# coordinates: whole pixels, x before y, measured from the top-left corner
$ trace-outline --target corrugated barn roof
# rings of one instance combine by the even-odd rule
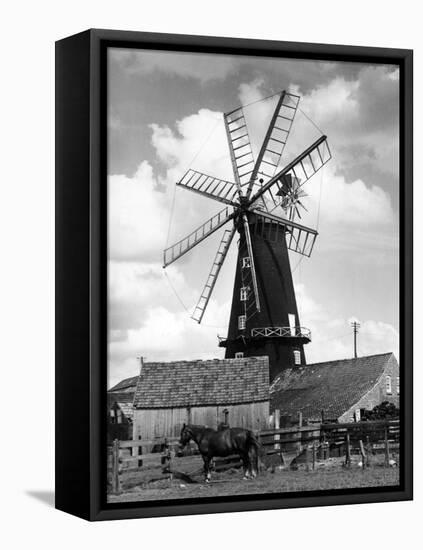
[[[201,361],[202,360],[161,363],[145,363],[142,368],[135,395],[134,404],[135,408],[158,408],[181,407],[208,405],[227,405],[232,404],[265,401],[269,399],[269,365],[267,357],[250,357],[250,358]]]

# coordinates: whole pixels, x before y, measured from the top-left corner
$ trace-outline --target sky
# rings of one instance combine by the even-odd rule
[[[236,259],[235,238],[200,326],[190,318],[212,265],[223,230],[218,231],[164,271],[162,264],[163,249],[191,232],[224,206],[220,203],[175,186],[189,168],[233,181],[222,114],[244,104],[253,150],[256,155],[277,99],[263,99],[284,89],[302,97],[281,163],[280,168],[325,133],[332,153],[332,160],[303,186],[307,194],[302,222],[319,232],[311,258],[289,253],[301,324],[312,331],[312,342],[305,347],[307,363],[352,357],[353,349],[351,320],[359,320],[358,354],[394,352],[399,359],[399,256],[398,252],[399,144],[399,74],[396,66],[237,56],[224,56],[126,49],[108,49],[108,254],[108,311],[109,333],[108,370],[109,386],[126,377],[138,375],[140,354],[149,362],[223,357],[225,349],[217,347],[217,335],[226,336]]]

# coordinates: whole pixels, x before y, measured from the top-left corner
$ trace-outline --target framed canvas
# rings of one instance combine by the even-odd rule
[[[56,508],[89,520],[98,520],[404,500],[412,499],[412,51],[408,50],[98,30],[90,30],[56,42]]]

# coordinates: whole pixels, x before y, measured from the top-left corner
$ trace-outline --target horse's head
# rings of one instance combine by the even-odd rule
[[[181,431],[179,443],[180,447],[183,449],[192,438],[193,434],[191,429],[189,425],[184,424]]]

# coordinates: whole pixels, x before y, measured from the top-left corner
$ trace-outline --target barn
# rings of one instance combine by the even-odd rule
[[[178,436],[184,423],[200,424],[216,429],[221,422],[231,426],[262,429],[268,426],[269,412],[269,363],[267,357],[248,357],[250,358],[202,360],[169,362],[143,363],[139,376],[134,399],[133,426],[134,439],[154,439],[155,437]]]
[[[107,395],[107,399],[108,435],[109,439],[112,440],[116,437],[119,439],[132,439],[133,431],[133,402],[138,379],[138,375],[123,380],[108,390]]]
[[[365,410],[370,410],[381,403],[387,401],[399,407],[399,365],[393,353],[385,353],[376,355],[311,364],[283,370],[273,382],[270,388],[271,411],[279,410],[282,423],[287,424],[297,421],[300,411],[304,421],[320,421],[323,415],[324,419],[345,422],[358,421]]]

